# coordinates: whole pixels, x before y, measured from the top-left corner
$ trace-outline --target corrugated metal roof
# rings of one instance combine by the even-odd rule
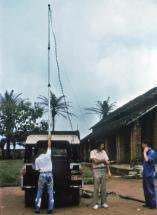
[[[102,127],[108,127],[106,128],[112,130],[116,128],[118,129],[122,126],[125,126],[136,120],[138,118],[144,115],[149,111],[155,109],[157,106],[157,87],[155,87],[144,94],[132,100],[126,104],[119,108],[114,111],[110,114],[104,119],[100,121],[91,128],[94,130],[96,130]]]
[[[83,138],[83,141],[85,141],[89,138],[97,137],[101,135],[102,134],[108,134],[112,132],[114,132],[120,129],[128,126],[135,121],[140,118],[157,108],[157,87],[155,87],[144,94],[137,97],[111,113],[104,119],[95,124],[92,128],[92,132],[90,135]]]

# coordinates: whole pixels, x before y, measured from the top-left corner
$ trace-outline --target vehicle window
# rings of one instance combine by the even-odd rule
[[[68,149],[64,149],[54,148],[52,150],[52,155],[57,156],[67,156],[68,155],[67,150]]]
[[[80,160],[80,150],[79,145],[71,145],[71,162],[79,162]]]
[[[34,147],[30,146],[26,146],[25,151],[24,162],[29,162],[27,163],[32,162],[32,158],[34,155],[34,149],[35,151]]]

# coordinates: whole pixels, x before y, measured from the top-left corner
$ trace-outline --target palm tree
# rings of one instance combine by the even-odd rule
[[[113,109],[115,106],[116,102],[110,103],[110,97],[107,98],[107,99],[102,102],[101,101],[97,101],[96,103],[96,107],[85,108],[86,111],[89,111],[89,113],[98,114],[100,115],[100,119],[105,119],[106,116],[109,115],[109,114]]]
[[[75,114],[70,113],[68,110],[70,106],[67,102],[65,102],[64,98],[66,97],[64,96],[56,97],[56,95],[54,93],[50,92],[50,106],[52,121],[52,129],[54,132],[55,128],[55,122],[56,116],[62,115],[61,116],[65,118],[69,117],[66,115],[69,114],[71,116]],[[48,98],[44,96],[41,95],[38,98],[41,102],[38,103],[45,109],[45,112],[48,112]]]
[[[4,96],[0,93],[0,117],[1,121],[0,132],[6,136],[7,142],[7,158],[10,158],[10,144],[11,138],[15,124],[15,114],[17,106],[18,105],[19,105],[22,100],[22,99],[19,98],[21,94],[14,94],[14,90],[11,90],[9,93],[6,89],[6,93],[5,91]]]

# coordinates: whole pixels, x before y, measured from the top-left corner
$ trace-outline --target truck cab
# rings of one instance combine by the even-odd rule
[[[79,131],[64,132],[52,132],[52,147],[51,152],[52,166],[53,166],[52,170],[54,186],[54,194],[55,206],[57,207],[69,205],[78,205],[80,202],[80,189],[82,185],[82,180],[80,158],[80,144]],[[22,172],[21,181],[21,187],[25,193],[25,206],[34,206],[35,199],[36,195],[38,182],[39,172],[35,170],[35,159],[37,158],[39,149],[47,147],[47,140],[48,134],[38,134],[36,135],[29,135],[26,140],[25,145],[24,167]],[[45,187],[42,200],[42,206],[47,206],[47,201],[48,195]]]

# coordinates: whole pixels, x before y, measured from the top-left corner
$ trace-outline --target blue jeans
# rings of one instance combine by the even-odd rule
[[[156,208],[156,194],[155,190],[154,177],[143,177],[143,187],[145,199],[146,205],[152,207],[152,208]]]
[[[47,172],[47,174],[45,171],[44,173],[40,173],[38,182],[38,186],[37,195],[35,201],[35,209],[39,211],[41,206],[41,200],[45,184],[47,185],[47,188],[49,196],[48,206],[48,210],[54,210],[54,202],[53,185],[53,180],[52,173]]]

